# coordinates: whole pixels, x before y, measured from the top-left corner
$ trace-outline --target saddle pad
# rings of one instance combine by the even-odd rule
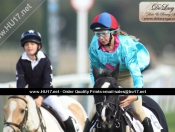
[[[160,132],[161,130],[162,129],[163,129],[159,122],[157,118],[153,113],[152,111],[151,111],[147,108],[143,106],[142,106],[145,113],[146,113],[147,117],[151,119],[151,123],[153,127],[154,132]],[[133,117],[133,121],[127,112],[126,115],[129,119],[133,125],[134,129],[135,127],[136,132],[143,132],[144,129],[143,126],[140,121],[139,121],[134,118]]]
[[[64,131],[66,130],[65,126],[62,119],[61,118],[55,110],[50,106],[44,103],[42,103],[42,107],[52,114],[52,116],[54,116]]]

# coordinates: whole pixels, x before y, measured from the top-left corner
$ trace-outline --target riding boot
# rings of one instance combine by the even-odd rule
[[[144,128],[144,132],[154,132],[151,122],[150,118],[146,117],[143,121],[142,123]]]
[[[64,122],[66,128],[66,132],[75,132],[79,131],[79,129],[78,127],[77,129],[78,125],[75,120],[75,119],[69,116],[69,118],[65,121]],[[74,124],[75,122],[76,126],[74,128]]]
[[[85,126],[84,127],[83,132],[89,132],[90,126],[90,122],[88,118],[87,118],[85,122]]]

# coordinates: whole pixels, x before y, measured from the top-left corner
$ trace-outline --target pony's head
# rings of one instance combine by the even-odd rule
[[[118,96],[116,95],[94,95],[95,102],[96,106],[96,110],[98,117],[97,125],[97,129],[101,129],[99,130],[103,132],[109,131],[107,132],[112,131],[117,127],[119,127],[119,121],[118,123],[119,116],[119,112],[121,115],[120,111],[118,103],[119,103],[118,98]]]
[[[118,88],[118,82],[117,82],[119,74],[119,64],[117,64],[114,70],[115,71],[110,72],[112,73],[106,72],[104,72],[100,74],[97,68],[93,66],[93,73],[94,79],[95,85],[94,83],[94,88]]]
[[[119,95],[94,95],[95,105],[96,103],[96,109],[98,117],[97,126],[98,131],[105,132],[109,132],[114,131],[117,129],[121,129],[120,126],[121,114],[121,110],[119,106]],[[97,68],[95,67],[93,67],[93,71],[94,79],[95,83],[94,88],[119,88],[117,80],[118,80],[119,72],[119,63],[111,73],[107,72],[104,72],[100,74]]]
[[[22,131],[23,128],[27,121],[28,113],[28,102],[25,95],[12,95],[14,96],[9,96],[8,100],[3,109],[4,109],[5,116],[5,120],[3,132],[16,132],[20,130]]]

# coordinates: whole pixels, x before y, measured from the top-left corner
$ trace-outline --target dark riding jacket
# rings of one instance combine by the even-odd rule
[[[37,60],[35,61],[31,61],[28,57],[26,53],[27,52],[24,52],[18,61],[16,65],[16,72],[17,88],[24,88],[28,83],[28,87],[31,88],[53,88],[52,83],[52,68],[51,63],[48,57],[41,51],[39,51],[37,55]],[[36,98],[39,96],[34,95],[30,95],[34,98]],[[44,95],[40,95],[44,98],[48,97],[45,95]]]

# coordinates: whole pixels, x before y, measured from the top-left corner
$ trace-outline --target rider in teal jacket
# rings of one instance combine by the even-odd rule
[[[94,79],[92,66],[96,66],[100,73],[101,71],[99,70],[112,72],[115,68],[117,64],[120,64],[119,71],[120,69],[120,73],[117,81],[118,85],[124,88],[143,88],[144,84],[142,75],[141,71],[145,69],[149,65],[150,61],[150,57],[148,52],[145,46],[141,43],[138,40],[135,36],[128,35],[127,33],[121,30],[117,21],[114,16],[106,12],[99,14],[93,19],[90,28],[95,34],[93,37],[89,47],[90,70],[90,75],[93,86],[94,86]],[[120,107],[124,108],[130,104],[138,118],[144,127],[144,132],[153,132],[153,128],[151,124],[151,120],[147,116],[142,107],[142,97],[139,95],[128,95],[125,99],[119,102]],[[96,112],[96,106],[94,105],[90,113],[89,117],[86,121],[84,129],[84,132],[87,132],[91,121]]]
[[[94,78],[92,72],[92,66],[95,66],[100,69],[100,68],[105,69],[111,71],[115,69],[116,64],[120,63],[120,72],[124,71],[129,70],[132,77],[133,78],[134,88],[142,88],[143,86],[143,80],[141,72],[141,70],[145,69],[148,65],[150,61],[150,57],[148,52],[144,45],[135,39],[128,36],[123,35],[115,36],[115,46],[114,50],[109,52],[105,52],[103,46],[102,48],[100,41],[99,43],[98,38],[95,34],[94,37],[92,39],[89,49],[89,57],[91,61],[90,66],[90,74],[92,83],[94,86]],[[100,45],[101,47],[99,50]]]

